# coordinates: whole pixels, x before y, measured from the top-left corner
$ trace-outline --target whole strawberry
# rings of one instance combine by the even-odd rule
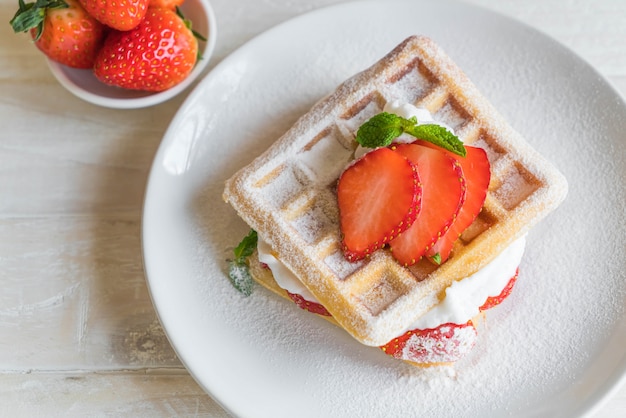
[[[34,3],[25,4],[23,0],[19,0],[19,9],[10,23],[16,33],[29,31],[38,49],[51,59],[65,65],[76,68],[91,68],[104,37],[104,26],[86,12],[77,0],[38,0]]]
[[[168,9],[174,10],[179,6],[181,6],[184,1],[185,0],[149,0],[149,7],[167,8]]]
[[[123,31],[131,30],[139,24],[147,12],[149,0],[79,0],[82,5],[89,14],[93,16],[102,23],[111,28]]]
[[[144,19],[135,29],[126,32],[112,31],[106,38],[103,46],[97,56],[94,66],[94,75],[104,83],[129,89],[152,91],[161,91],[171,88],[185,79],[192,70],[197,60],[198,44],[187,22],[174,12],[167,9],[149,8]]]

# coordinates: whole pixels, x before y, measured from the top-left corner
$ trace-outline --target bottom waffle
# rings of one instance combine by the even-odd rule
[[[484,322],[484,313],[480,312],[463,326],[457,327],[450,326],[447,328],[442,326],[437,329],[422,331],[416,330],[410,331],[380,347],[382,351],[413,366],[422,367],[449,366],[470,352],[477,339],[477,331],[476,326]],[[281,297],[295,303],[288,291],[279,286],[269,268],[259,261],[258,254],[256,250],[248,259],[250,273],[254,281]],[[317,314],[329,322],[341,328],[340,324],[329,314],[316,312],[310,308],[299,306],[304,309]],[[410,353],[410,349],[419,351],[417,356],[421,361],[413,361],[416,357]],[[395,350],[400,339],[402,340],[403,350]],[[411,346],[406,342],[412,339]]]

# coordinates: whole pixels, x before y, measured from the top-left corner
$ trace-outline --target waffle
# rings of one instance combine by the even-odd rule
[[[375,64],[345,81],[331,94],[318,102],[267,150],[226,182],[224,198],[236,211],[272,248],[281,260],[328,310],[339,325],[364,345],[381,346],[402,333],[418,318],[439,302],[446,288],[454,282],[479,270],[518,237],[524,234],[563,200],[567,191],[567,184],[563,176],[525,141],[499,114],[448,56],[430,38],[413,36],[405,40]],[[410,267],[404,267],[395,261],[388,250],[379,250],[360,262],[348,262],[343,255],[335,188],[338,177],[352,158],[357,145],[354,139],[359,126],[374,115],[380,113],[387,101],[398,100],[428,109],[436,120],[450,126],[464,143],[485,148],[491,164],[492,176],[483,210],[455,244],[450,259],[438,267],[425,259]]]
[[[291,302],[295,302],[288,296],[288,292],[284,289],[276,282],[271,270],[267,268],[259,261],[258,252],[255,251],[249,258],[249,270],[251,275],[256,282],[277,295]],[[450,360],[444,347],[448,344],[454,345],[455,341],[451,341],[447,339],[439,343],[445,346],[438,345],[437,350],[429,350],[430,357],[427,361],[421,362],[415,362],[404,357],[401,359],[414,366],[426,367],[452,365],[457,359]],[[481,312],[470,320],[474,326],[481,325],[484,321],[484,313]],[[473,347],[477,334],[470,332],[466,350],[461,350],[466,352],[470,351]],[[332,316],[324,315],[318,315],[322,318],[339,327],[339,325]]]

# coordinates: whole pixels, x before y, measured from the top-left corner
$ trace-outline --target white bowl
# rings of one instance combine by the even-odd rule
[[[200,76],[207,65],[215,47],[217,32],[215,14],[208,0],[185,0],[180,8],[186,18],[192,21],[192,28],[206,38],[206,42],[198,40],[203,59],[199,60],[189,76],[179,84],[167,90],[160,92],[149,92],[124,89],[107,85],[97,80],[91,69],[79,69],[71,68],[48,59],[49,68],[60,84],[76,96],[88,102],[105,107],[123,109],[141,108],[156,105],[172,98],[183,91]]]

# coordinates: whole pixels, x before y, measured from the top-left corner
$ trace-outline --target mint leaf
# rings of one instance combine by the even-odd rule
[[[415,125],[409,129],[406,130],[407,133],[418,138],[429,142],[463,157],[466,155],[466,150],[462,142],[456,136],[446,129],[441,126],[434,124],[425,124],[423,125]]]
[[[245,263],[247,259],[254,251],[257,245],[258,239],[257,232],[251,229],[247,236],[242,239],[242,240],[234,250],[235,260],[239,263]]]
[[[258,237],[256,231],[251,230],[234,249],[235,260],[228,260],[228,272],[229,278],[234,287],[245,296],[248,296],[252,293],[254,281],[249,272],[248,258],[252,255],[257,245]]]
[[[250,274],[248,265],[245,263],[238,263],[234,260],[229,260],[229,278],[233,286],[240,292],[245,296],[250,296],[252,292],[254,282]]]
[[[357,132],[356,141],[363,146],[369,148],[373,148],[387,146],[396,138],[401,135],[404,131],[402,118],[394,114],[383,112],[372,117],[359,128]]]
[[[418,120],[414,117],[407,119],[392,113],[383,112],[374,116],[364,123],[357,131],[356,140],[362,147],[373,148],[388,146],[398,137],[403,133],[409,134],[415,137],[432,143],[454,153],[462,156],[466,156],[466,150],[462,142],[453,134],[444,127],[434,124],[417,125]]]

